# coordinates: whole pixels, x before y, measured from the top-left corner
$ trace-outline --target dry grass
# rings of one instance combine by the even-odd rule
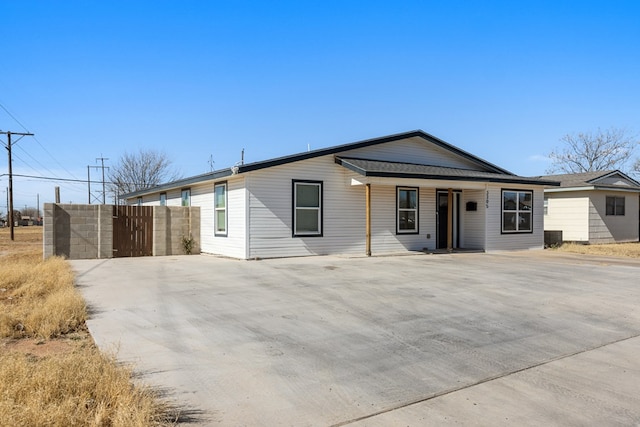
[[[557,248],[558,251],[563,252],[575,253],[592,255],[617,257],[640,258],[640,242],[634,242],[630,243],[605,244],[587,245],[566,243]]]
[[[69,264],[59,257],[53,257],[43,261],[40,254],[8,254],[0,258],[0,308],[0,337],[30,337],[48,339],[72,332],[83,326],[86,319],[86,307],[83,299],[73,287],[74,277]]]
[[[161,426],[173,424],[170,419],[175,411],[166,406],[150,388],[132,385],[130,369],[117,364],[114,357],[100,354],[85,329],[86,310],[85,303],[74,287],[74,275],[68,263],[59,257],[42,260],[42,228],[38,227],[16,228],[15,242],[9,241],[9,229],[0,229],[0,338],[0,402],[0,426],[72,425],[81,426]],[[46,345],[55,342],[59,345]]]
[[[113,358],[104,356],[94,347],[75,349],[72,353],[52,355],[40,358],[35,356],[13,351],[0,354],[0,414],[0,425],[13,426],[120,426],[124,427],[137,426],[166,425],[165,408],[160,405],[149,389],[131,386],[130,371],[116,364]]]

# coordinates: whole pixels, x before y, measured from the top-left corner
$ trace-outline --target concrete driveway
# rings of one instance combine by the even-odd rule
[[[170,398],[201,414],[195,422],[204,425],[352,426],[495,425],[636,425],[640,424],[640,263],[536,251],[505,254],[418,255],[374,258],[313,257],[249,262],[201,256],[72,261],[81,290],[92,310],[88,326],[99,347],[118,351],[119,359],[135,363],[145,382],[167,389]]]

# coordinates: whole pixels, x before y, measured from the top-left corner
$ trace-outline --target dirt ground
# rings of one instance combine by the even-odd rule
[[[79,346],[89,343],[93,344],[93,340],[87,330],[83,329],[63,337],[47,340],[27,338],[18,339],[8,338],[4,338],[0,339],[0,351],[16,351],[40,357],[56,354],[61,354],[71,352]],[[10,229],[7,227],[0,228],[0,256],[5,256],[10,253],[15,254],[36,253],[42,255],[43,232],[43,228],[39,226],[32,226],[28,227],[14,227],[14,242],[10,238]]]

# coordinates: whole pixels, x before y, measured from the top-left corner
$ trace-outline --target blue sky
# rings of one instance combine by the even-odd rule
[[[234,165],[244,147],[247,163],[284,155],[417,129],[421,129],[519,175],[541,175],[549,165],[545,157],[564,134],[619,126],[636,135],[640,130],[640,4],[636,1],[263,1],[15,1],[0,2],[0,53],[0,105],[0,130],[36,133],[36,139],[24,138],[15,146],[14,173],[86,180],[88,165],[96,165],[96,157],[108,157],[107,166],[125,152],[147,147],[164,151],[184,177],[207,172],[211,155],[217,169]],[[41,202],[53,201],[55,185],[61,185],[62,202],[86,203],[87,185],[15,178],[15,207],[35,206],[37,193]],[[5,212],[7,176],[0,176],[0,211]],[[0,155],[0,174],[7,174],[6,155]]]

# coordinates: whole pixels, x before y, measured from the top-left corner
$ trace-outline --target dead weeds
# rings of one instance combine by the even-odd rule
[[[636,258],[640,258],[640,242],[631,242],[629,243],[597,244],[591,245],[587,245],[571,243],[566,243],[553,250],[561,252],[584,254],[591,255],[615,257]]]
[[[178,412],[166,405],[152,389],[139,385],[132,385],[132,369],[117,363],[114,356],[100,353],[86,329],[85,321],[87,313],[84,301],[74,286],[74,276],[69,264],[61,258],[42,259],[42,227],[21,227],[15,229],[15,241],[9,241],[9,229],[0,229],[0,350],[0,426],[69,425],[106,426],[160,426],[173,425]]]

